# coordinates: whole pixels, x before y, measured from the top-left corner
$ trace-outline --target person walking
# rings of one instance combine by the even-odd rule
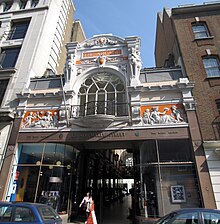
[[[92,201],[92,197],[88,191],[85,197],[84,195],[84,197],[81,202],[79,206],[80,207],[84,206],[83,207],[84,211],[85,209],[86,221],[88,218],[90,213]],[[88,221],[84,222],[87,223],[87,222]]]

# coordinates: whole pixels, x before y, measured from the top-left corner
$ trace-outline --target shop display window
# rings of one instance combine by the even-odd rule
[[[158,141],[154,140],[148,140],[150,141],[145,141],[140,149],[140,153],[136,159],[138,166],[136,169],[138,171],[135,178],[137,184],[136,189],[138,189],[137,196],[138,205],[137,214],[141,214],[144,212],[147,217],[155,217],[162,216],[174,210],[186,207],[200,207],[200,198],[197,181],[195,173],[194,161],[192,155],[192,148],[191,148],[188,140],[162,140]],[[138,173],[140,173],[140,179],[143,181],[138,181]]]
[[[71,188],[76,181],[77,160],[79,153],[76,149],[71,146],[60,144],[47,143],[43,144],[21,144],[18,148],[11,181],[7,198],[8,201],[15,201],[38,202],[48,204],[58,211],[66,211],[69,199],[70,191],[73,193],[76,186]]]

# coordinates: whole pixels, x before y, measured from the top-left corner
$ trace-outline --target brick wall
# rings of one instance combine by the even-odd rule
[[[213,38],[200,40],[195,40],[194,35],[192,29],[192,23],[195,22],[195,14],[190,16],[183,16],[178,18],[174,18],[173,20],[177,35],[180,49],[184,63],[185,68],[187,76],[196,83],[193,93],[196,101],[197,114],[202,134],[203,140],[217,140],[218,137],[214,131],[213,124],[214,121],[219,114],[217,109],[215,100],[220,99],[220,84],[219,82],[220,78],[211,79],[207,79],[206,73],[202,61],[202,56],[207,56],[207,49],[210,50],[212,55],[216,55],[220,56],[220,29],[216,29],[220,23],[220,13],[218,16],[215,11],[212,15],[198,14],[200,21],[205,21]]]

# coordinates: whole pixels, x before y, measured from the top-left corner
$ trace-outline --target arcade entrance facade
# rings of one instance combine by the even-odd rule
[[[2,183],[0,183],[0,199],[11,201],[28,201],[49,203],[59,212],[68,214],[71,219],[80,214],[79,205],[87,190],[92,193],[100,221],[105,207],[111,205],[120,198],[123,192],[127,192],[132,199],[128,208],[130,212],[129,216],[133,219],[139,216],[148,217],[160,217],[169,212],[180,208],[191,207],[201,207],[212,208],[216,207],[209,174],[196,115],[195,103],[192,92],[194,85],[184,76],[180,67],[173,68],[141,69],[140,46],[140,39],[136,37],[128,37],[124,39],[109,35],[105,36],[101,35],[91,38],[80,44],[71,42],[67,44],[67,60],[63,75],[52,74],[48,71],[45,75],[31,79],[29,88],[17,95],[19,103],[0,176]]]
[[[13,201],[22,201],[39,202],[51,204],[59,213],[68,213],[69,217],[74,217],[80,213],[79,204],[87,191],[91,192],[95,201],[97,213],[102,215],[102,210],[117,200],[124,194],[130,195],[132,199],[131,203],[128,209],[132,218],[139,216],[150,217],[159,217],[171,211],[183,207],[199,207],[203,205],[199,191],[199,182],[197,178],[194,155],[190,141],[187,137],[187,130],[178,127],[175,131],[167,129],[162,132],[159,130],[119,131],[115,132],[61,133],[47,133],[47,137],[41,133],[30,133],[20,132],[18,140],[18,148],[13,170],[13,176],[10,181],[6,199]],[[152,139],[151,135],[161,135],[160,139]],[[39,144],[39,139],[43,139]]]

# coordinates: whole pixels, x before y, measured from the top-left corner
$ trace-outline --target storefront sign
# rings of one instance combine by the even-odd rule
[[[115,48],[115,50],[99,51],[93,52],[89,52],[83,53],[83,58],[87,58],[94,57],[102,56],[117,55],[121,55],[122,53],[122,51],[120,50],[116,50]]]
[[[159,139],[181,139],[189,137],[187,127],[181,127],[183,128],[178,128],[156,129],[133,130],[113,131],[101,131],[81,132],[77,131],[63,132],[21,132],[19,134],[18,142],[58,142],[56,141],[65,142],[65,141],[72,142],[85,142],[83,141],[92,142],[99,141],[103,142],[108,141],[123,141],[136,140]]]

